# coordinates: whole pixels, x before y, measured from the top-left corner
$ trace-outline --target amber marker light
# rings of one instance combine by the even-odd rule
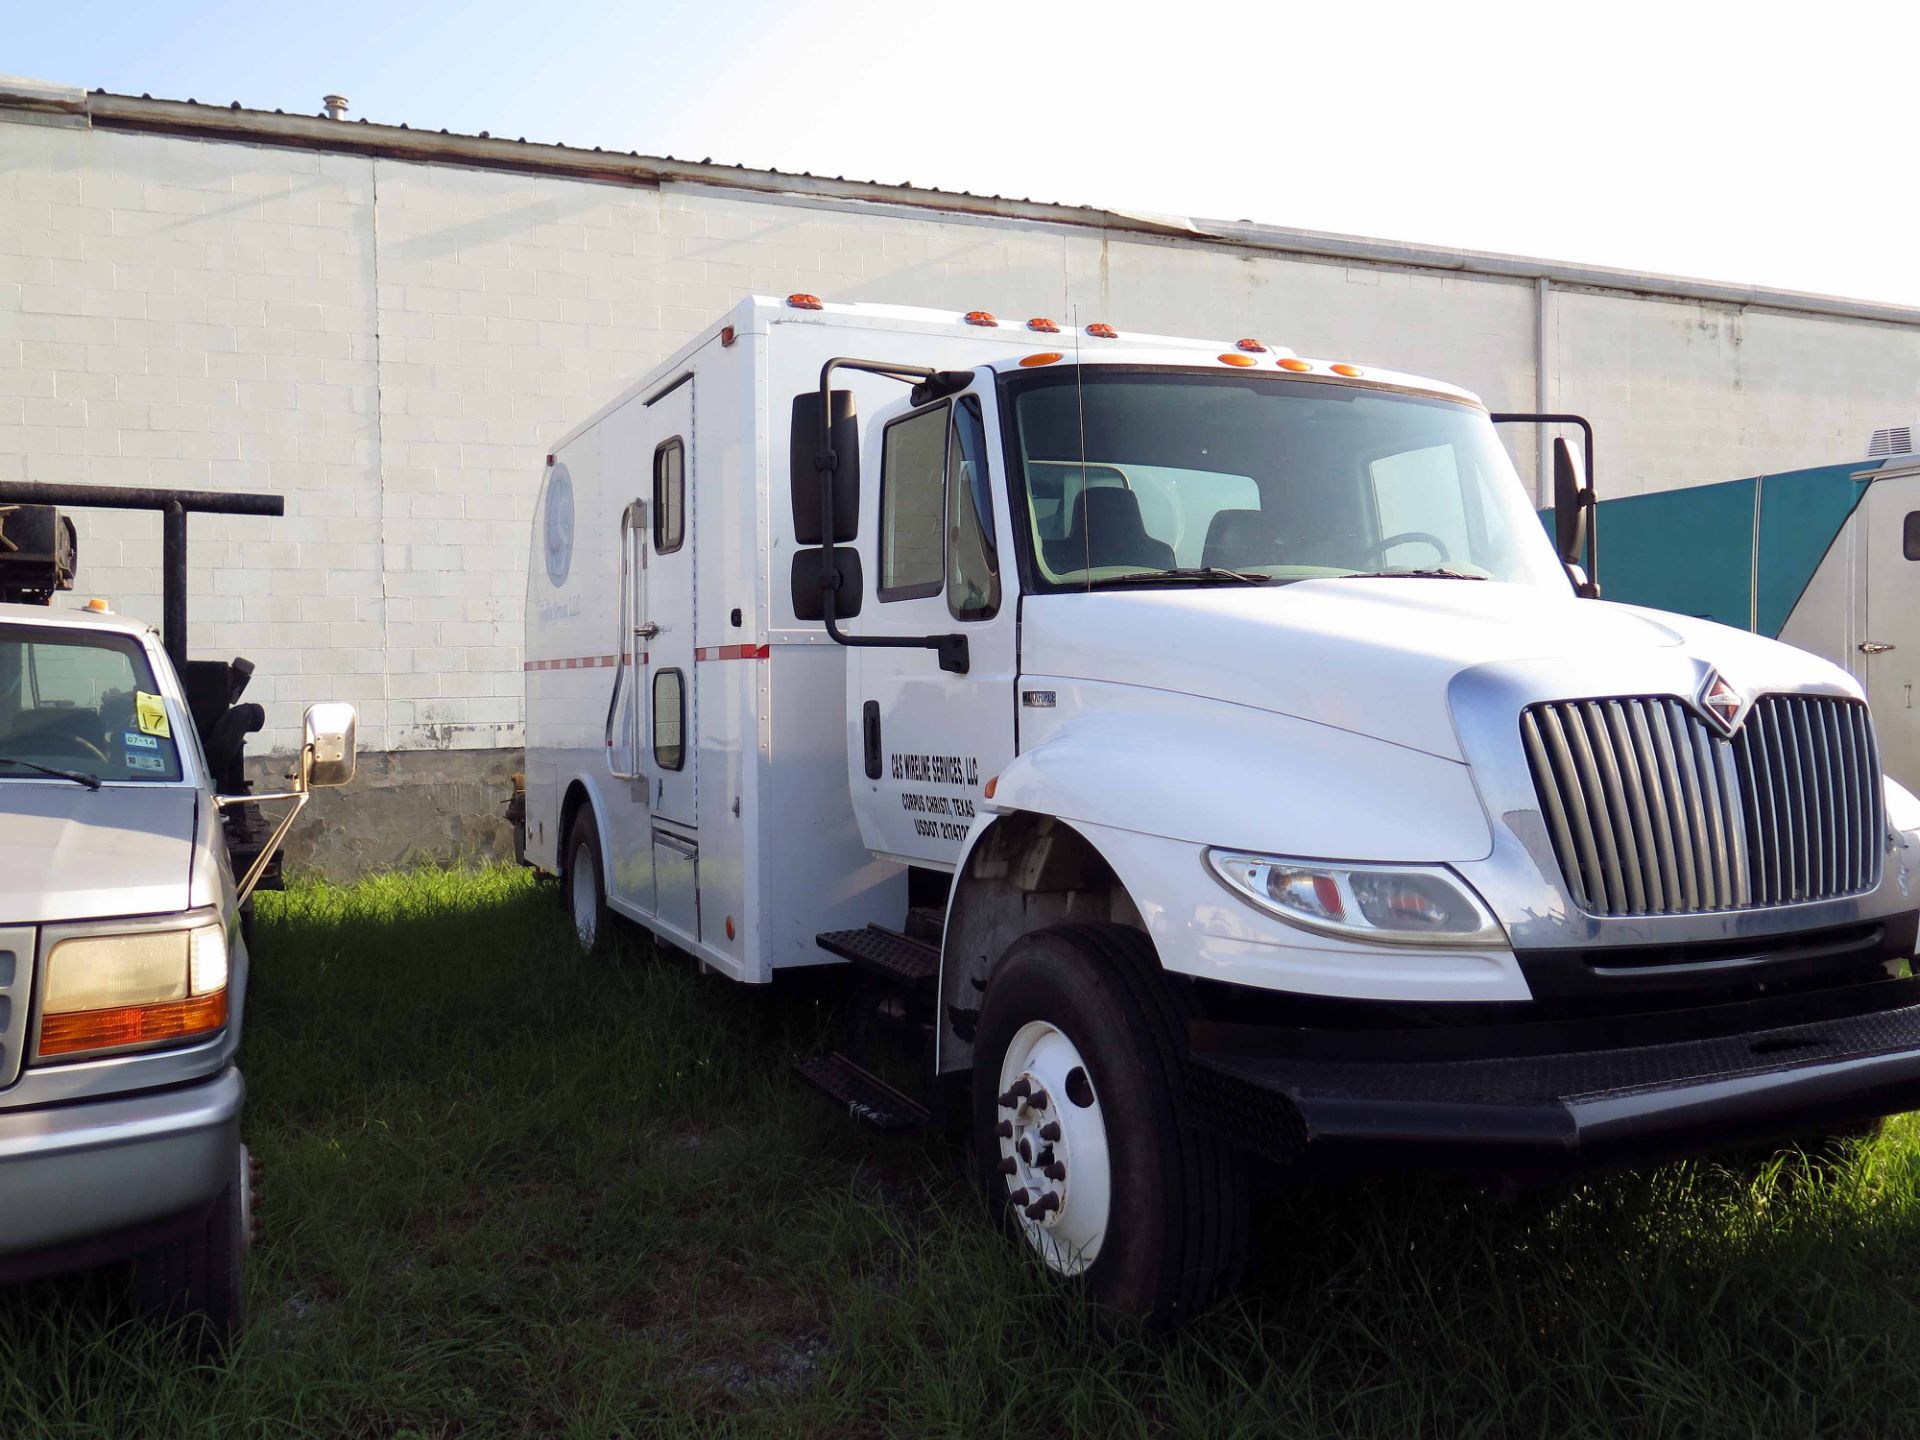
[[[1033,317],[1026,322],[1027,328],[1034,332],[1051,334],[1059,333],[1059,327],[1057,323],[1050,319],[1043,317]]]
[[[988,779],[983,790],[984,798],[990,800],[994,798],[997,787],[997,775]]]
[[[1227,352],[1219,355],[1218,359],[1223,363],[1235,366],[1248,367],[1257,364],[1256,360],[1251,356],[1235,352]]]
[[[823,303],[816,295],[804,293],[794,293],[787,296],[787,304],[792,308],[817,311],[825,309]]]
[[[965,322],[970,325],[993,328],[998,326],[999,322],[995,316],[989,312],[982,310],[975,310],[965,313]]]
[[[216,1031],[227,1023],[228,992],[223,988],[210,994],[150,1004],[50,1014],[42,1017],[38,1050],[41,1057],[168,1041]]]
[[[1361,368],[1351,364],[1343,363],[1335,363],[1330,368],[1333,373],[1349,378],[1360,378],[1364,373]]]
[[[1088,335],[1096,338],[1113,339],[1117,338],[1117,332],[1112,325],[1102,322],[1097,322],[1087,326],[1085,331]]]
[[[1266,353],[1268,348],[1259,340],[1252,338],[1241,338],[1236,343],[1237,349],[1246,352],[1260,354]]]
[[[1311,371],[1312,367],[1311,362],[1295,357],[1283,357],[1277,362],[1280,367],[1291,372],[1299,373]]]
[[[1036,352],[1022,357],[1018,363],[1023,367],[1034,367],[1047,365],[1060,361],[1064,356],[1058,352]]]

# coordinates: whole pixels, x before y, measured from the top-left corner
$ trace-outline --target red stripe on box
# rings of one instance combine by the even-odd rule
[[[696,661],[769,658],[770,645],[737,644],[717,647],[705,647],[695,650]]]

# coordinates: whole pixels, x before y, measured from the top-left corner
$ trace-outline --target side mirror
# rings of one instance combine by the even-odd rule
[[[1581,457],[1564,437],[1555,437],[1553,444],[1554,515],[1556,548],[1560,560],[1573,576],[1577,592],[1583,596],[1593,596],[1597,591],[1585,574],[1594,499]]]
[[[306,711],[303,724],[304,781],[306,788],[341,786],[349,782],[355,773],[357,715],[352,705],[341,702],[326,702],[310,706]]]
[[[821,533],[820,471],[815,461],[828,448],[835,455],[833,542],[841,545],[856,539],[860,488],[859,434],[853,394],[849,389],[831,391],[831,435],[822,437],[819,391],[803,391],[793,398],[790,431],[790,490],[795,539],[798,546],[816,546],[827,543]]]

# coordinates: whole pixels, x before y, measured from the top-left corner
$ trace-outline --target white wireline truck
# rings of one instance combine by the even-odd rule
[[[1789,647],[1717,625],[1581,598],[1585,482],[1572,451],[1556,447],[1559,547],[1544,534],[1480,401],[1448,384],[1296,355],[1255,338],[1221,344],[797,296],[747,301],[552,448],[533,524],[527,619],[526,860],[559,877],[582,943],[591,948],[617,913],[742,982],[844,960],[871,976],[872,1012],[922,1042],[918,1095],[864,1052],[802,1061],[805,1077],[880,1128],[964,1115],[993,1213],[1096,1302],[1175,1322],[1231,1284],[1246,1242],[1248,1165],[1407,1164],[1520,1171],[1620,1162],[1777,1133],[1836,1128],[1914,1105],[1920,1083],[1914,856],[1920,802],[1882,779],[1868,710],[1847,673]]]

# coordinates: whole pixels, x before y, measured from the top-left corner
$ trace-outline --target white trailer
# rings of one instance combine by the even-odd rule
[[[946,1118],[968,1129],[991,1212],[1098,1302],[1176,1321],[1231,1284],[1245,1244],[1249,1155],[1291,1167],[1388,1162],[1526,1171],[1635,1159],[1891,1113],[1920,1095],[1920,1002],[1911,875],[1920,803],[1882,778],[1866,703],[1846,672],[1774,641],[1713,624],[1578,597],[1573,569],[1589,497],[1572,452],[1556,446],[1560,554],[1542,532],[1480,401],[1453,386],[1247,340],[1201,342],[798,296],[747,301],[553,447],[536,512],[528,596],[526,860],[560,879],[582,944],[592,948],[618,914],[746,983],[798,967],[851,961],[875,983],[874,1013],[901,1022],[920,1093],[881,1081],[871,1052],[809,1059],[801,1074],[882,1129]]]

